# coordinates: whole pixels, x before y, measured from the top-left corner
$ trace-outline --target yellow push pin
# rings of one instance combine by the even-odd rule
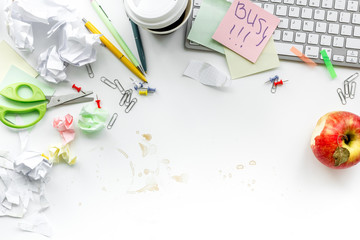
[[[139,89],[139,95],[146,95],[144,96],[148,95],[148,89],[144,88],[146,89]]]

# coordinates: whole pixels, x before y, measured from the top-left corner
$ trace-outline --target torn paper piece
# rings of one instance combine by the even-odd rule
[[[10,19],[7,24],[8,26],[8,32],[9,36],[13,39],[15,45],[19,50],[32,52],[34,49],[33,44],[34,46],[34,40],[32,26],[28,23],[20,21],[15,19]]]
[[[12,160],[9,156],[8,152],[6,151],[0,151],[0,168],[2,168],[14,170],[14,160]],[[1,199],[0,197],[0,201],[1,203]]]
[[[47,160],[47,159],[43,157],[41,153],[30,151],[26,151],[21,154],[16,158],[15,165],[15,169],[16,171],[25,175],[34,180],[44,179],[51,168],[52,167],[52,163]]]
[[[66,116],[61,118],[59,117],[55,118],[53,122],[53,127],[55,127],[59,132],[63,140],[63,145],[65,145],[72,141],[75,137],[75,131],[73,125],[73,119],[72,115],[68,114]]]
[[[79,67],[95,61],[96,59],[96,50],[95,46],[100,45],[100,41],[99,37],[102,35],[93,34],[89,34],[84,31],[84,26],[77,23],[65,23],[61,35],[59,48],[58,52],[62,60],[72,65]]]
[[[65,70],[66,66],[62,60],[60,58],[59,54],[57,53],[56,46],[52,46],[44,52],[39,55],[38,62],[38,66],[37,70],[44,80],[54,83],[58,83],[65,80],[67,76],[64,70]]]
[[[38,233],[48,237],[52,237],[52,229],[47,218],[46,218],[45,214],[41,213],[37,213],[26,217],[25,219],[18,224],[18,227],[23,230],[26,231]]]
[[[63,161],[67,163],[68,165],[72,165],[76,163],[77,157],[72,155],[70,152],[69,144],[65,144],[67,145],[59,145],[51,146],[49,149],[49,161],[53,162],[54,163],[59,163]]]
[[[208,63],[200,61],[195,60],[191,60],[184,73],[182,74],[184,75],[191,78],[197,80],[203,84],[206,85],[218,87],[227,87],[231,85],[231,81],[230,77],[213,66]]]
[[[93,133],[98,132],[105,128],[107,119],[109,115],[107,111],[102,108],[97,108],[94,103],[89,103],[91,104],[84,105],[80,113],[80,117],[78,123],[79,128],[86,133]]]

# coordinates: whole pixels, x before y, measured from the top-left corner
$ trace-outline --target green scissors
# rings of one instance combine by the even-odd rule
[[[0,121],[6,125],[12,128],[16,128],[20,129],[29,127],[34,125],[42,119],[46,112],[47,108],[68,104],[79,103],[92,101],[95,99],[92,97],[86,97],[94,92],[90,91],[80,93],[57,96],[46,96],[40,88],[32,84],[20,82],[9,85],[0,91],[0,95],[8,99],[12,100],[16,102],[25,103],[33,103],[39,102],[39,104],[35,106],[20,109],[7,107],[5,106],[0,106]],[[36,111],[39,115],[37,119],[31,123],[22,125],[17,125],[9,121],[5,116],[8,114],[24,114]],[[32,92],[32,96],[28,98],[24,98],[18,95],[18,90],[23,87],[28,87]]]

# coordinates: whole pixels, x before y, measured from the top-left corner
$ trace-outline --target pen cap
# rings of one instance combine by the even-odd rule
[[[124,4],[125,10],[130,19],[138,25],[152,32],[160,34],[166,34],[174,31],[179,28],[182,24],[186,22],[190,14],[193,0],[124,0]]]

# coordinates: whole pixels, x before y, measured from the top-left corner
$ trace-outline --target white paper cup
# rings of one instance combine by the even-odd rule
[[[125,10],[129,18],[139,26],[147,30],[152,33],[157,34],[168,34],[173,32],[180,28],[188,19],[191,13],[193,5],[193,0],[124,0]]]

